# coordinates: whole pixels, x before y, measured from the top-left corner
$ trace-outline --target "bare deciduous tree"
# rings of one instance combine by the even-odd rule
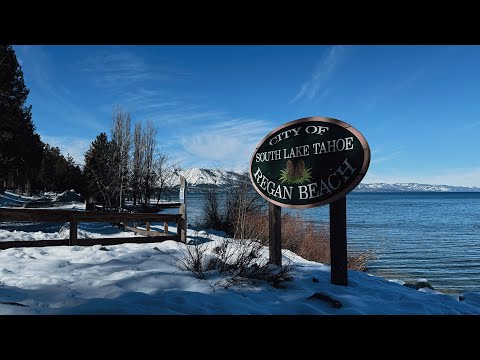
[[[142,147],[142,129],[141,122],[136,122],[134,127],[133,144],[133,157],[131,179],[130,185],[131,184],[133,199],[133,204],[136,205],[137,203],[137,197],[142,196],[140,191],[143,168],[144,158],[144,153]]]
[[[157,130],[152,121],[148,120],[142,132],[142,140],[143,158],[144,162],[143,167],[143,176],[142,181],[143,189],[145,197],[145,204],[149,204],[153,185],[155,182],[154,159],[154,153],[156,145],[156,134]]]
[[[155,162],[156,183],[157,199],[157,204],[158,204],[163,194],[168,190],[173,188],[178,182],[178,175],[181,169],[179,165],[170,158],[167,154],[162,151],[158,151],[156,155]]]
[[[115,176],[117,184],[118,197],[119,201],[118,203],[119,211],[121,211],[124,203],[124,194],[129,167],[131,140],[131,118],[129,113],[125,112],[119,107],[114,109],[113,116],[113,126],[111,132],[113,147],[114,164],[118,167]]]

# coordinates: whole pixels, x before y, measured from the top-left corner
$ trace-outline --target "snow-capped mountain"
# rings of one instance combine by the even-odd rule
[[[217,187],[222,187],[236,182],[243,179],[250,181],[249,177],[239,172],[217,169],[193,168],[182,170],[181,173],[186,178],[188,185],[194,188]],[[393,184],[383,183],[372,183],[368,184],[362,183],[356,187],[354,191],[363,192],[480,192],[480,187],[451,186],[447,185],[438,185],[411,183],[397,183]]]
[[[455,186],[443,185],[420,184],[416,183],[397,183],[393,184],[381,183],[375,183],[367,184],[361,183],[356,187],[354,191],[365,192],[479,192],[480,188],[476,187]]]
[[[189,186],[197,187],[220,186],[224,186],[243,179],[245,178],[245,176],[237,172],[218,169],[192,168],[184,170],[180,172],[186,179]]]

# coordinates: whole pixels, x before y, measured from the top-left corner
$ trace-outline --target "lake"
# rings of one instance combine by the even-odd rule
[[[367,193],[353,192],[347,195],[347,235],[349,251],[375,250],[378,258],[369,262],[369,273],[391,279],[399,279],[405,281],[413,281],[420,278],[427,278],[435,289],[450,294],[458,295],[468,291],[480,291],[480,193],[443,193],[439,192],[377,193]],[[313,221],[320,225],[329,225],[328,205],[321,207],[303,210],[281,209],[284,211],[303,216],[306,220]],[[191,192],[188,196],[188,221],[194,226],[201,217],[204,194]]]

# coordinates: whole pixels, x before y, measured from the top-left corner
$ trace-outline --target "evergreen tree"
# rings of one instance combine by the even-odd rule
[[[73,189],[75,192],[83,194],[85,190],[85,186],[82,172],[79,166],[75,162],[71,156],[67,155],[67,158],[65,158],[66,164],[66,172],[65,183],[64,185],[65,189]]]
[[[0,45],[0,187],[7,185],[17,187],[24,191],[26,184],[29,188],[30,182],[33,178],[36,170],[40,166],[42,145],[31,118],[31,106],[25,105],[29,91],[24,82],[23,73],[19,64],[12,46],[6,45]]]
[[[113,143],[108,141],[106,133],[101,133],[96,137],[95,141],[93,141],[85,155],[85,162],[83,175],[87,183],[87,190],[84,194],[91,200],[102,203],[104,206],[113,207],[115,190],[114,192],[115,171],[117,167],[113,163]]]
[[[78,193],[83,193],[85,189],[83,185],[83,176],[79,166],[75,164],[73,158],[69,156],[65,158],[58,147],[52,147],[45,143],[42,153],[42,157],[34,185],[36,189],[40,189],[46,191],[50,191],[61,192],[72,189]]]

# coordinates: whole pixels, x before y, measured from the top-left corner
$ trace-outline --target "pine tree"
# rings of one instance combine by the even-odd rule
[[[84,194],[85,186],[82,172],[80,168],[75,162],[73,158],[67,154],[67,157],[65,158],[66,166],[66,172],[65,183],[64,185],[66,189],[73,189],[75,192]]]
[[[6,45],[0,45],[0,188],[7,185],[16,186],[23,190],[29,185],[40,163],[42,144],[31,119],[31,106],[25,105],[29,91],[24,82],[23,73],[19,64],[12,46]]]
[[[113,163],[113,146],[112,142],[108,141],[106,133],[100,133],[90,146],[89,150],[85,153],[84,177],[87,182],[87,190],[85,195],[95,201],[100,202],[105,206],[111,208],[114,200],[114,187],[115,175],[114,171],[118,168]]]
[[[83,182],[83,175],[78,165],[76,165],[72,157],[68,156],[65,158],[58,147],[52,147],[45,143],[42,153],[42,157],[39,169],[34,183],[35,189],[46,191],[50,191],[61,192],[73,189],[76,193],[81,193],[85,190]]]

